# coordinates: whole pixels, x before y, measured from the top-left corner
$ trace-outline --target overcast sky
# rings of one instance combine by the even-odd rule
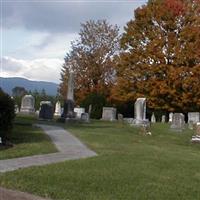
[[[146,3],[146,0],[130,0],[110,1],[103,0],[99,1],[95,0],[80,1],[54,0],[1,0],[1,65],[0,77],[24,77],[33,80],[38,80],[49,81],[59,83],[60,75],[60,71],[66,52],[70,51],[70,42],[78,37],[78,33],[80,29],[80,23],[83,23],[88,20],[106,19],[109,23],[119,25],[121,32],[128,21],[133,18],[134,9]]]

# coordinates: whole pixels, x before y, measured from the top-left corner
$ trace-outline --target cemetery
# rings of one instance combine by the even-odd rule
[[[23,83],[25,87],[14,82],[14,87],[10,93],[3,88],[7,88],[0,80],[0,200],[156,200],[200,200],[200,194],[200,72],[200,5],[199,0],[149,0],[145,2],[141,1],[128,2],[131,6],[122,4],[126,2],[95,2],[77,1],[75,14],[71,13],[75,4],[67,1],[51,2],[19,2],[21,6],[16,7],[15,2],[11,8],[9,3],[1,2],[9,12],[7,25],[2,30],[10,28],[7,41],[14,42],[19,36],[24,38],[11,45],[14,50],[9,49],[5,51],[8,55],[3,56],[1,68],[5,65],[6,70],[1,69],[4,76],[17,75],[11,79]],[[126,19],[124,13],[133,5],[134,15],[121,27],[120,21]],[[116,17],[118,24],[110,24],[106,19],[112,20]],[[67,46],[67,52],[63,53],[63,44]],[[91,6],[99,10],[96,15],[95,9],[90,12]],[[101,14],[107,18],[96,20]],[[22,6],[27,12],[19,13]],[[54,94],[49,93],[54,85]],[[46,87],[49,92],[42,88],[37,85]],[[80,22],[83,18],[89,21]],[[31,80],[22,79],[23,76]],[[9,37],[16,33],[14,38]],[[79,32],[73,30],[80,28]],[[14,32],[12,27],[17,28]],[[68,40],[64,41],[65,36]],[[19,19],[20,23],[16,25]]]
[[[34,98],[30,96],[26,96],[22,100],[23,107],[26,107],[27,112],[20,110],[15,119],[15,125],[13,131],[13,139],[14,147],[0,151],[0,185],[9,188],[52,199],[91,199],[95,199],[99,196],[109,199],[115,198],[130,199],[134,196],[143,199],[177,199],[177,196],[190,199],[190,198],[197,199],[196,184],[198,177],[194,172],[198,168],[200,163],[199,154],[200,149],[199,112],[188,113],[188,123],[185,122],[185,116],[181,113],[170,113],[169,121],[156,122],[156,116],[153,112],[149,120],[147,117],[147,108],[146,99],[140,98],[134,103],[134,118],[124,118],[122,114],[117,113],[117,109],[112,107],[102,107],[102,118],[99,120],[90,119],[85,121],[84,117],[89,115],[84,108],[77,107],[73,109],[73,98],[65,101],[71,105],[66,110],[61,108],[60,101],[53,105],[48,101],[42,101],[40,105],[39,115],[33,114],[34,106]],[[62,151],[65,139],[55,139],[59,142],[59,146],[51,141],[52,133],[48,136],[43,132],[46,125],[49,130],[54,127],[58,127],[54,137],[63,129],[68,131],[86,145],[79,147],[80,143],[72,142],[74,146],[74,151],[71,145]],[[65,114],[66,118],[66,123],[57,121],[58,117],[62,117],[61,110],[76,114]],[[23,165],[13,167],[12,159],[19,159],[18,163],[23,162]],[[28,105],[23,102],[28,102],[26,98],[32,99]],[[73,156],[67,151],[76,153]],[[12,181],[14,179],[18,180],[17,183]],[[109,192],[115,190],[114,194]],[[52,186],[55,192],[52,193]],[[69,121],[70,117],[74,120]],[[51,160],[56,159],[55,163]],[[84,150],[87,145],[88,149]],[[35,157],[36,161],[31,156]]]

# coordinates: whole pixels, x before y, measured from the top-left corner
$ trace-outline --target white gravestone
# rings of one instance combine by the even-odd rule
[[[183,114],[181,113],[174,113],[173,116],[172,120],[172,124],[171,124],[170,128],[176,131],[182,131],[185,127],[185,122],[184,118],[185,118]]]
[[[142,125],[148,121],[146,118],[146,98],[138,98],[135,103],[134,108],[134,122],[132,122],[136,125]]]
[[[152,113],[151,120],[152,123],[156,123],[156,119],[154,113]]]
[[[35,112],[35,107],[34,109],[35,101],[35,100],[33,96],[31,95],[25,95],[22,99],[21,107],[20,112],[20,113],[27,114],[31,114]]]
[[[196,143],[200,143],[200,122],[197,122],[196,125],[196,132],[195,130],[196,134],[197,135],[192,136],[191,142]]]
[[[166,122],[166,116],[164,115],[162,115],[161,122],[164,123]]]
[[[15,112],[16,114],[19,113],[19,109],[18,105],[15,105]]]
[[[110,107],[103,107],[102,118],[102,120],[112,121],[116,120],[116,108]]]
[[[60,101],[57,101],[56,104],[55,109],[54,116],[56,116],[60,117],[62,112],[61,111],[61,106]]]
[[[200,122],[200,113],[198,112],[188,112],[188,127],[191,129],[193,129],[193,125],[199,122]]]
[[[171,111],[169,114],[169,123],[171,123],[172,122],[173,114]]]
[[[76,118],[80,119],[82,114],[85,113],[85,108],[77,107],[73,109],[75,110],[74,111],[76,114]]]

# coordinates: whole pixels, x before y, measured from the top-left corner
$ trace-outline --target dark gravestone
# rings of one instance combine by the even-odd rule
[[[87,113],[82,113],[81,116],[81,120],[84,122],[88,122],[86,123],[90,122],[89,114]]]
[[[53,109],[52,105],[48,104],[42,104],[40,109],[39,116],[40,119],[53,119]]]
[[[66,100],[64,104],[64,109],[61,117],[64,118],[75,118],[74,105],[74,101],[72,100]]]

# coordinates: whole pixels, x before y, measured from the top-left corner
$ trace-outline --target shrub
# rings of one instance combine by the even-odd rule
[[[106,103],[106,99],[104,95],[95,93],[92,93],[90,94],[82,101],[80,105],[82,106],[80,107],[86,107],[84,108],[88,109],[90,104],[92,105],[92,108],[90,117],[94,119],[100,119],[102,115],[102,109],[104,105],[105,107]]]
[[[3,92],[1,88],[0,89],[0,135],[3,144],[6,144],[6,142],[9,138],[9,135],[11,131],[13,124],[13,122],[15,115],[14,101],[12,99],[9,95]]]

